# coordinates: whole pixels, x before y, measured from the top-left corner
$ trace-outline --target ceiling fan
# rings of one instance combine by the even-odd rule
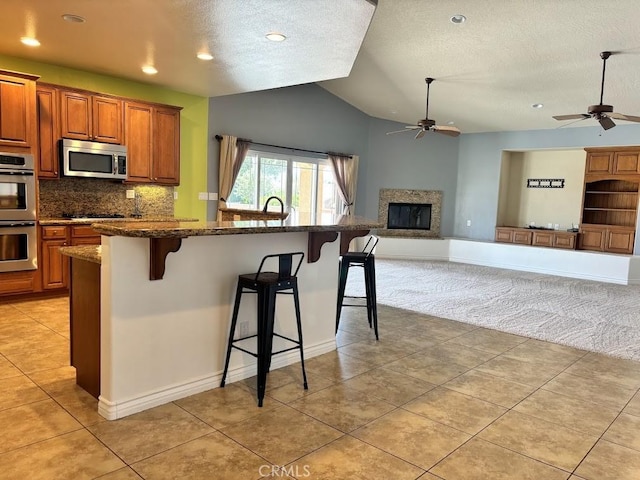
[[[418,130],[415,139],[418,139],[423,137],[427,131],[431,131],[454,137],[460,136],[460,130],[453,126],[438,126],[434,120],[429,119],[428,113],[429,105],[429,92],[430,84],[436,79],[427,77],[425,80],[427,85],[426,110],[425,119],[419,120],[416,125],[406,126],[404,130],[394,131],[385,133],[388,135],[410,131]]]
[[[640,117],[616,113],[613,110],[613,106],[603,104],[603,95],[605,78],[606,62],[608,58],[612,55],[612,52],[605,51],[600,53],[600,56],[603,60],[602,77],[601,85],[600,104],[588,106],[587,113],[553,116],[553,118],[560,121],[569,120],[575,120],[579,121],[594,117],[600,124],[605,131],[616,126],[612,119],[616,119],[640,123]]]

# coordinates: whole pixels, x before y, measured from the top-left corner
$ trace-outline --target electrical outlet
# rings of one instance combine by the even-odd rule
[[[208,200],[208,193],[206,192],[199,192],[198,195],[198,199],[201,200]]]
[[[173,194],[174,201],[175,200],[179,199],[178,198],[178,191],[174,191]]]
[[[208,200],[213,201],[214,201],[218,200],[218,193],[216,192],[209,192],[208,195]]]
[[[126,198],[129,199],[134,199],[135,197],[135,190],[133,189],[127,189],[126,192]]]
[[[471,220],[467,220],[466,225],[468,227],[472,226],[471,225]]]
[[[551,229],[553,227],[552,223],[548,223],[547,226],[547,228]]]
[[[554,224],[554,228],[555,230],[559,230],[560,229],[560,225],[558,224]]]

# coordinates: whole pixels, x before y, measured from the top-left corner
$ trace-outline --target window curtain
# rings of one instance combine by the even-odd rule
[[[359,157],[355,155],[350,157],[332,154],[329,154],[329,159],[333,168],[334,173],[338,187],[339,194],[343,203],[343,208],[341,213],[345,215],[354,215],[354,205],[356,196],[358,165]]]
[[[219,176],[219,191],[218,214],[218,221],[221,217],[220,208],[226,208],[226,201],[231,192],[236,179],[250,145],[249,142],[240,140],[236,137],[228,135],[222,135],[222,139],[220,143]]]

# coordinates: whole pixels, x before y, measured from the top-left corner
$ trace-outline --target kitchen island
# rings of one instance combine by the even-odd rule
[[[381,226],[378,222],[362,218],[341,216],[325,222],[307,223],[294,220],[209,222],[108,222],[91,225],[102,236],[100,282],[100,414],[107,419],[115,419],[219,386],[221,377],[237,278],[239,274],[255,272],[265,255],[302,250],[307,257],[298,274],[304,339],[305,358],[309,358],[335,349],[335,316],[339,253],[348,249],[349,241]],[[286,336],[296,336],[296,326],[292,299],[283,295],[278,300],[276,315],[276,330]],[[255,358],[239,351],[233,351],[227,383],[256,375]],[[244,337],[256,332],[256,306],[254,296],[244,296],[237,327]],[[278,368],[300,360],[294,351],[274,356],[271,369]]]

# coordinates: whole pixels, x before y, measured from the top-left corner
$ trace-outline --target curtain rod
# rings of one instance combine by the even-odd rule
[[[327,152],[311,150],[292,147],[276,145],[257,142],[248,139],[244,139],[238,138],[238,140],[242,140],[254,145],[264,146],[269,147],[280,148],[290,150],[327,155],[336,155],[345,157],[352,158],[352,155],[345,154],[333,152]],[[221,141],[223,137],[220,135],[215,135],[215,140]]]

